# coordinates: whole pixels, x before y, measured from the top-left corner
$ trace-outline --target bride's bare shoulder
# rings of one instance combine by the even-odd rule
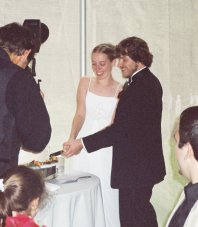
[[[79,86],[79,87],[83,88],[82,87],[85,89],[87,89],[89,85],[91,77],[89,76],[84,76],[80,79]]]
[[[88,76],[84,76],[80,79],[80,83],[86,84],[89,83],[90,79],[90,77]]]

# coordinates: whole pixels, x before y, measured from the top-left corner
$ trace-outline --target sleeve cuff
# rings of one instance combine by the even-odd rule
[[[81,138],[81,142],[84,150],[87,152],[87,150],[84,144],[83,139],[84,138]]]

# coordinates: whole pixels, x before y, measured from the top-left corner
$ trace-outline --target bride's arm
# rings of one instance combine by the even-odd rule
[[[87,89],[89,81],[89,78],[85,77],[82,77],[80,81],[78,86],[76,100],[77,104],[76,106],[76,110],[72,123],[72,125],[70,133],[69,140],[75,140],[79,132],[83,125],[85,119],[86,109],[85,101],[86,97]]]

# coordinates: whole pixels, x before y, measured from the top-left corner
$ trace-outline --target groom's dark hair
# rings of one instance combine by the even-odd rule
[[[153,55],[150,53],[148,45],[143,39],[133,36],[134,37],[130,37],[123,40],[117,45],[117,54],[118,56],[122,55],[126,55],[130,57],[133,61],[143,63],[145,66],[150,67],[152,63],[153,59]]]

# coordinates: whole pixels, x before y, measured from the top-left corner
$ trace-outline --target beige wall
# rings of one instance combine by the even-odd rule
[[[166,160],[167,174],[164,182],[156,186],[153,194],[152,201],[157,211],[160,226],[164,226],[165,221],[184,183],[181,177],[172,173],[177,171],[177,166],[173,154],[173,149],[170,148],[170,140],[171,132],[175,119],[182,109],[190,105],[194,105],[198,104],[198,91],[197,87],[198,81],[198,48],[197,44],[198,30],[198,1],[196,0],[120,0],[87,0],[87,62],[90,63],[90,56],[89,54],[94,46],[102,42],[109,42],[116,44],[122,39],[129,36],[139,36],[147,41],[154,56],[154,61],[151,69],[161,81],[164,92],[163,100],[164,104],[162,127],[164,154]],[[40,52],[37,56],[37,79],[42,79],[41,87],[45,94],[45,100],[51,119],[53,131],[51,140],[45,151],[41,156],[45,156],[49,152],[53,152],[61,149],[63,141],[65,141],[70,130],[71,122],[75,109],[75,97],[77,86],[80,76],[80,30],[79,1],[59,0],[0,0],[0,26],[10,22],[16,21],[23,23],[24,19],[39,19],[49,27],[50,33],[49,39],[41,47]],[[115,69],[115,77],[121,81],[119,69]],[[92,74],[89,64],[87,66],[88,74]],[[27,155],[22,155],[21,159],[24,160]]]

